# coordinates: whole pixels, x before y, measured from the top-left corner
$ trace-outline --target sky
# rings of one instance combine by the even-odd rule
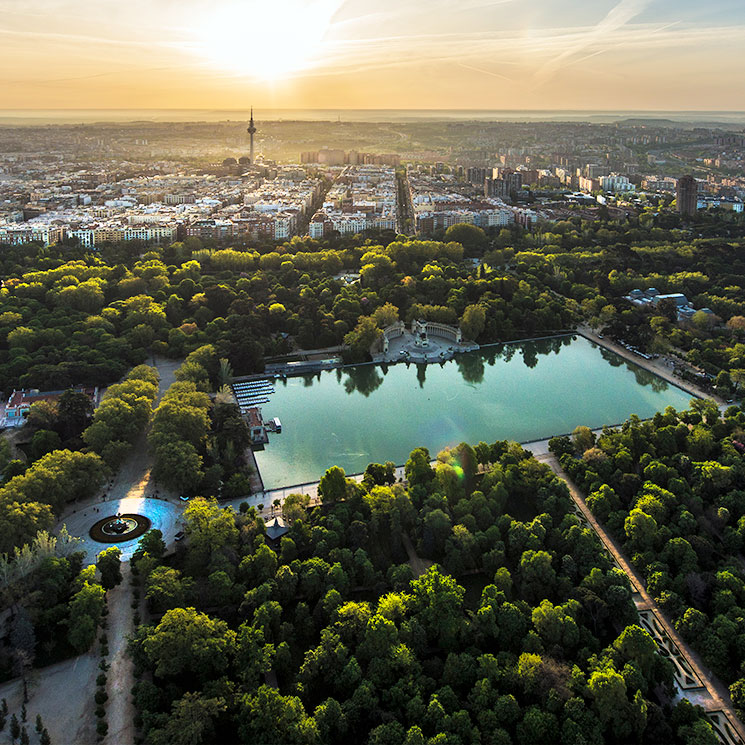
[[[278,108],[654,110],[745,111],[745,0],[350,0],[0,0],[0,106],[5,109],[104,108]]]

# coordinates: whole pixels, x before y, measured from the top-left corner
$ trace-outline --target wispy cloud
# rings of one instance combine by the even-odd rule
[[[557,74],[562,67],[570,63],[578,56],[587,51],[590,47],[608,40],[609,36],[625,26],[634,18],[646,9],[649,4],[650,0],[621,0],[598,24],[588,29],[586,33],[580,34],[576,40],[559,54],[545,62],[535,73],[534,81],[537,86],[547,83]],[[597,54],[599,50],[594,50],[593,55]]]

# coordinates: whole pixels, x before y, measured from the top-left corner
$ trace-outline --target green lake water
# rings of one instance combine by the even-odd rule
[[[332,465],[342,466],[348,474],[362,472],[370,462],[405,462],[412,448],[426,446],[434,458],[441,449],[464,441],[472,444],[507,439],[523,442],[569,432],[579,425],[594,427],[622,423],[631,413],[646,418],[670,405],[678,409],[687,409],[691,395],[582,337],[565,337],[489,348],[465,354],[443,364],[374,366],[363,365],[274,381],[276,391],[262,407],[264,418],[280,417],[283,432],[270,435],[269,445],[255,454],[266,489],[315,481]]]

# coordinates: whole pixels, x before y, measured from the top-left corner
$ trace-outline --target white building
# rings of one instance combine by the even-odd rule
[[[601,190],[614,193],[621,192],[629,192],[635,190],[635,185],[629,182],[628,177],[614,173],[609,174],[611,175],[599,177]]]

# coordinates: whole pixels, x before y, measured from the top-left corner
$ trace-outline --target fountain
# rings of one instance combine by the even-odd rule
[[[139,537],[149,530],[151,523],[149,519],[141,515],[135,514],[122,514],[118,513],[114,516],[104,517],[93,525],[89,532],[91,539],[103,543],[112,543],[128,541]]]

